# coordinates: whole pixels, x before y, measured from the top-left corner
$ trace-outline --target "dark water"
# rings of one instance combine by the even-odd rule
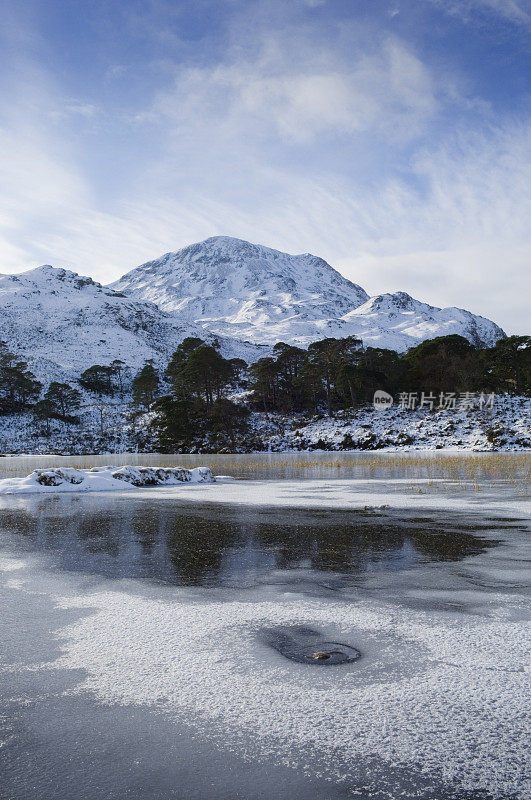
[[[358,511],[306,511],[302,509],[274,509],[215,505],[201,508],[197,503],[186,505],[179,501],[159,503],[154,500],[85,495],[76,497],[27,498],[0,507],[0,534],[18,547],[48,552],[60,568],[90,572],[114,578],[142,578],[185,586],[244,588],[271,582],[296,582],[298,576],[309,575],[333,588],[362,580],[364,575],[407,568],[427,562],[456,561],[479,553],[496,544],[496,540],[482,535],[484,525],[467,523],[459,518],[439,520],[436,515],[422,518],[412,515],[380,514]]]

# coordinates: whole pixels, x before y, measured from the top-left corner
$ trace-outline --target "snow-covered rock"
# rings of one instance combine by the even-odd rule
[[[177,485],[181,483],[213,483],[216,479],[209,468],[202,466],[190,470],[185,468],[164,468],[127,466],[119,467],[105,467],[79,470],[72,468],[53,468],[37,470],[24,478],[9,478],[0,480],[0,494],[17,494],[59,492],[119,491],[124,489],[124,484],[135,487],[170,485]]]
[[[322,259],[309,254],[293,255],[230,237],[218,236],[165,255],[138,267],[110,286],[138,300],[153,302],[183,323],[193,324],[208,332],[263,344],[284,341],[303,346],[326,336],[342,337],[352,335],[362,338],[365,344],[403,351],[426,339],[453,333],[463,335],[476,345],[492,345],[505,334],[495,323],[462,309],[452,308],[442,309],[417,301],[404,292],[369,297],[360,286],[348,280]]]
[[[129,466],[124,466],[112,472],[112,477],[117,480],[121,480],[136,486],[151,486],[167,484],[174,485],[182,482],[209,483],[215,482],[215,479],[210,469],[206,467],[198,467],[191,470],[182,467],[172,468],[137,467]]]
[[[65,484],[79,485],[84,482],[84,477],[83,471],[73,468],[50,468],[52,469],[39,470],[35,471],[28,476],[28,479],[44,487],[56,487]]]

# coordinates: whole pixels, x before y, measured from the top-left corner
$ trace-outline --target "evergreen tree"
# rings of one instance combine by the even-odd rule
[[[328,416],[332,416],[332,401],[335,384],[342,371],[348,366],[358,362],[362,349],[362,341],[353,336],[340,339],[328,338],[311,343],[308,348],[307,378],[313,383],[318,397],[321,391],[324,389]]]
[[[444,392],[473,391],[482,387],[484,376],[484,367],[481,355],[465,337],[454,334],[425,341],[410,349],[403,357],[405,368],[404,379],[406,390]]]
[[[304,369],[308,361],[308,355],[306,350],[280,342],[274,346],[273,350],[276,355],[276,361],[278,372],[278,403],[280,410],[285,412],[294,411],[299,411],[303,408],[306,397],[306,389],[303,378]]]
[[[204,344],[192,350],[184,366],[176,376],[174,383],[174,390],[181,396],[194,396],[205,400],[207,414],[211,411],[215,400],[220,398],[229,385],[234,381],[236,376],[234,368],[230,361],[223,358],[219,352],[213,347]]]
[[[393,394],[399,389],[401,376],[403,372],[403,365],[401,357],[395,351],[370,347],[359,353],[356,360],[342,362],[335,377],[335,387],[342,395],[344,405],[348,405],[349,398],[351,406],[370,401],[378,388]]]
[[[175,391],[179,382],[179,375],[185,366],[189,357],[193,351],[205,343],[203,340],[197,337],[186,337],[179,345],[177,349],[173,354],[166,371],[166,376],[170,381]]]
[[[8,350],[7,346],[4,342],[0,342],[0,413],[8,414],[29,408],[38,398],[42,389],[42,385],[28,368],[27,363]]]
[[[130,379],[130,369],[125,363],[125,362],[119,359],[115,359],[111,364],[112,375],[115,377],[120,394],[124,394],[126,382],[129,383]]]
[[[133,397],[133,403],[138,406],[143,406],[148,410],[154,400],[159,387],[159,375],[155,368],[152,360],[148,360],[143,367],[135,377],[132,383]]]
[[[531,389],[531,336],[511,336],[504,339],[499,340],[493,348],[484,351],[485,356],[487,379],[489,386],[495,390],[513,392],[517,394],[529,393]]]
[[[113,377],[114,373],[112,366],[94,365],[85,370],[80,377],[79,382],[83,387],[89,391],[99,394],[114,395]]]
[[[153,409],[156,413],[154,426],[158,441],[159,449],[163,452],[185,452],[190,449],[190,443],[194,436],[199,433],[204,418],[192,399],[181,399],[166,395],[156,400],[153,405]]]
[[[243,420],[247,413],[245,409],[230,402],[224,396],[229,387],[236,384],[248,365],[241,359],[225,359],[215,347],[206,344],[196,337],[189,337],[181,343],[172,357],[166,373],[172,384],[172,395],[159,398],[154,405],[157,416],[154,424],[161,449],[179,451],[192,447],[193,440],[200,441],[208,433],[214,436],[214,441],[232,442],[243,429]]]
[[[251,385],[254,400],[264,412],[278,409],[277,403],[279,392],[279,371],[277,361],[271,357],[264,357],[259,359],[250,366]]]
[[[230,447],[231,451],[235,451],[237,437],[244,436],[248,429],[248,422],[249,410],[225,398],[219,398],[214,402],[211,414],[207,421],[207,429],[213,433],[216,439],[217,445],[217,449]]]
[[[48,404],[52,410],[52,416],[66,420],[72,417],[79,408],[81,404],[81,393],[76,389],[65,383],[51,382],[45,394],[43,402]]]
[[[46,426],[46,435],[49,436],[51,431],[50,421],[55,417],[54,407],[50,401],[45,398],[38,401],[33,407],[33,413],[36,419],[43,420]]]

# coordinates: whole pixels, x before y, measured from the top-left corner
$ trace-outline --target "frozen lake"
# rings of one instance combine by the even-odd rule
[[[342,798],[453,800],[528,797],[525,777],[529,662],[526,485],[529,465],[523,455],[486,455],[305,454],[298,456],[139,456],[136,463],[194,466],[203,464],[241,479],[232,483],[70,496],[1,496],[0,501],[0,550],[2,621],[0,792],[2,800],[141,798],[288,798],[292,800]],[[62,462],[54,455],[49,462],[21,457],[0,460],[1,478]],[[133,462],[132,456],[64,460],[74,467]],[[341,664],[312,659],[335,649],[357,655]]]

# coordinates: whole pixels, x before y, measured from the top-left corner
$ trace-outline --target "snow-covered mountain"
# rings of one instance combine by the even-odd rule
[[[465,335],[472,343],[490,345],[505,334],[495,323],[458,308],[439,309],[415,300],[403,292],[370,298],[362,288],[344,278],[322,259],[308,254],[295,256],[227,237],[214,237],[136,268],[108,288],[68,270],[47,265],[16,275],[0,275],[0,337],[12,350],[28,359],[35,374],[43,380],[75,380],[83,370],[95,363],[108,364],[118,358],[137,371],[149,357],[161,365],[166,363],[180,341],[187,336],[198,336],[211,341],[218,337],[224,356],[238,356],[250,362],[269,352],[271,344],[281,340],[302,345],[326,336],[358,335],[368,345],[404,350],[422,340],[450,333]]]
[[[322,259],[309,254],[293,255],[230,237],[218,236],[173,252],[135,268],[110,286],[137,300],[153,302],[182,322],[193,323],[205,331],[263,344],[284,341],[302,345],[326,336],[358,335],[367,345],[384,347],[403,351],[425,339],[453,333],[465,336],[474,344],[492,345],[505,334],[496,324],[484,318],[458,308],[440,309],[418,301],[403,292],[381,295],[372,298],[359,286],[348,280]]]
[[[121,359],[135,371],[148,359],[152,358],[157,362],[165,363],[185,336],[205,334],[191,323],[182,322],[161,310],[156,305],[125,296],[121,293],[102,286],[91,279],[63,269],[45,265],[18,275],[0,275],[0,339],[6,342],[10,349],[28,360],[37,377],[48,380],[76,379],[84,369],[96,363],[108,365],[115,359]],[[260,349],[255,347],[250,350],[231,341],[222,343],[226,355],[237,355],[249,359],[260,357]]]
[[[343,314],[357,307],[369,298],[365,291],[342,276],[322,259],[312,255],[292,255],[230,237],[218,236],[206,240],[137,267],[110,286],[116,289],[151,302],[183,319],[205,323],[226,322],[243,330],[252,325],[264,330],[270,324],[297,319],[326,319]]]
[[[416,300],[404,292],[396,292],[376,296],[341,318],[338,335],[357,335],[369,346],[377,346],[403,351],[423,340],[445,335],[458,334],[465,337],[473,344],[490,346],[505,335],[502,329],[488,319],[456,307],[438,308]]]

